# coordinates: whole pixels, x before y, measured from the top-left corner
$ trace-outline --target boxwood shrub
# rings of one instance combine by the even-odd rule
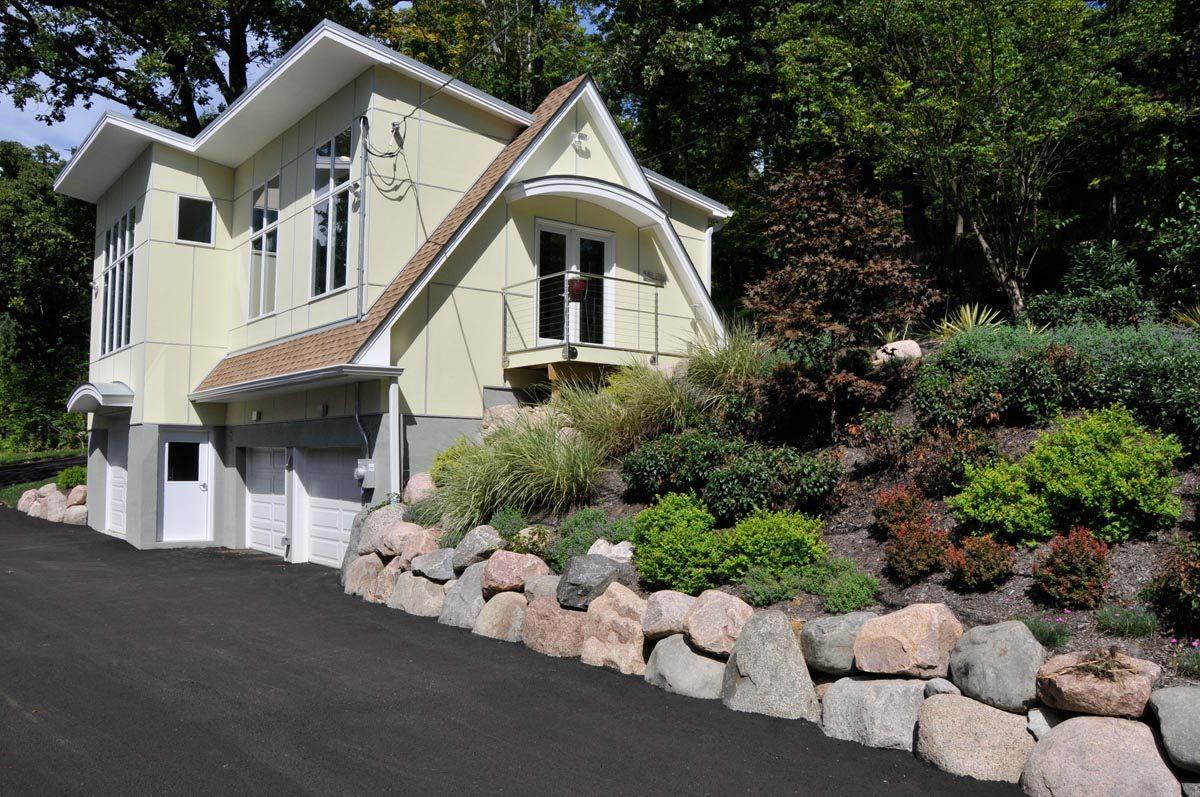
[[[717,584],[723,547],[721,536],[714,532],[715,519],[695,496],[672,493],[659,498],[649,507],[633,519],[634,560],[643,583],[653,589],[672,589],[694,595]]]
[[[781,577],[787,572],[798,569],[828,554],[828,548],[820,534],[822,524],[821,519],[795,512],[759,510],[738,522],[726,538],[724,555],[720,565],[720,573],[731,582],[741,579],[755,566],[776,577]]]

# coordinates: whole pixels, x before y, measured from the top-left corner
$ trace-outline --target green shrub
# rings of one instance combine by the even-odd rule
[[[1048,551],[1035,566],[1034,579],[1041,591],[1054,605],[1069,608],[1094,608],[1100,604],[1109,576],[1109,570],[1107,562],[1108,546],[1102,541],[1095,538],[1086,528],[1076,527],[1071,530],[1068,536],[1059,536],[1051,541]]]
[[[547,555],[550,547],[555,539],[554,533],[548,528],[540,524],[526,527],[506,539],[508,544],[506,548],[514,553],[534,555],[544,559]]]
[[[942,497],[962,488],[968,467],[981,468],[994,462],[998,457],[996,447],[985,431],[973,428],[951,429],[936,427],[921,437],[906,455],[905,462],[910,476],[928,497]]]
[[[1109,326],[1123,326],[1136,321],[1146,322],[1154,319],[1158,313],[1155,303],[1144,295],[1140,287],[1137,264],[1116,241],[1106,244],[1087,242],[1077,245],[1071,252],[1071,264],[1063,279],[1062,292],[1032,296],[1028,299],[1026,309],[1028,316],[1034,323],[1059,325],[1085,323],[1097,323]]]
[[[1159,627],[1158,618],[1151,612],[1141,607],[1103,606],[1096,611],[1095,618],[1098,628],[1101,632],[1114,636],[1133,638],[1151,637],[1158,633]]]
[[[1155,607],[1164,620],[1179,634],[1200,634],[1200,541],[1176,535],[1173,542],[1173,548],[1162,561],[1158,573],[1150,585],[1151,598]]]
[[[633,523],[634,560],[643,583],[652,588],[672,589],[689,594],[695,594],[716,584],[724,545],[722,537],[714,532],[715,520],[702,503],[692,495],[669,494],[659,498],[647,509],[635,516]]]
[[[950,583],[957,589],[963,591],[981,591],[991,589],[1005,582],[1013,575],[1015,567],[1015,550],[1010,546],[998,543],[989,537],[968,537],[958,546],[949,548],[945,554],[945,565],[951,576]]]
[[[752,606],[763,607],[791,599],[800,591],[801,576],[798,571],[790,570],[774,575],[764,568],[755,566],[749,569],[742,581],[744,599]]]
[[[932,528],[931,523],[928,519],[923,522],[906,522],[892,529],[891,534],[885,546],[886,561],[889,569],[901,584],[911,584],[943,569],[945,553],[949,547],[949,537],[948,532]]]
[[[610,524],[607,537],[610,542],[618,543],[633,539],[634,529],[633,517],[626,516],[614,519]]]
[[[838,614],[853,612],[874,605],[878,591],[878,581],[870,575],[859,570],[853,560],[848,558],[825,558],[809,565],[801,570],[799,584],[800,590],[823,598],[825,611]]]
[[[70,490],[76,486],[87,484],[87,470],[86,466],[71,466],[59,472],[56,479],[56,483],[59,489],[65,492]]]
[[[875,496],[873,512],[876,526],[887,536],[902,526],[916,524],[929,524],[933,507],[918,487],[911,483],[901,483],[881,491]]]
[[[436,454],[429,472],[431,477],[436,485],[441,486],[446,479],[448,474],[463,457],[470,455],[473,447],[465,436],[460,436],[451,446]]]
[[[781,577],[785,572],[796,570],[828,554],[828,547],[823,541],[820,533],[822,520],[802,514],[784,511],[774,512],[760,510],[740,521],[727,536],[724,557],[720,566],[721,575],[734,582],[746,575],[752,568],[757,567],[776,577]]]
[[[1200,680],[1200,650],[1194,649],[1191,649],[1182,651],[1178,658],[1176,665],[1179,675],[1195,680]]]
[[[469,450],[463,450],[450,470],[445,473],[434,503],[440,512],[439,526],[448,531],[461,531],[481,524],[503,507],[511,507],[524,512],[544,511],[550,513],[561,513],[585,501],[591,494],[604,460],[604,454],[581,435],[562,435],[563,418],[552,414],[541,418],[523,418],[514,425],[498,429],[480,444],[471,444]]]
[[[897,425],[892,413],[884,411],[862,413],[855,421],[847,426],[847,432],[851,442],[856,446],[863,448],[872,467],[887,472],[897,469],[904,463],[906,456],[916,442],[918,436],[914,427]]]
[[[967,532],[980,536],[994,536],[1032,546],[1053,535],[1053,518],[1044,498],[1032,490],[1024,470],[1018,465],[1002,461],[981,469],[967,468],[963,492],[946,500]]]
[[[585,508],[577,511],[564,521],[559,530],[560,538],[550,545],[545,559],[548,565],[558,573],[562,572],[570,558],[586,554],[591,545],[598,539],[617,541],[603,511],[598,508]]]
[[[671,492],[702,492],[712,471],[722,466],[733,456],[745,448],[745,444],[739,439],[727,440],[705,432],[686,432],[679,434],[668,434],[644,443],[625,458],[621,466],[621,475],[627,485],[629,496],[637,500],[648,500],[654,496]]]
[[[1034,618],[1030,618],[1023,621],[1037,641],[1047,649],[1054,649],[1063,647],[1071,640],[1072,633],[1069,627],[1064,623]]]
[[[507,541],[513,540],[519,532],[529,526],[529,521],[524,513],[514,507],[506,507],[494,513],[488,520],[487,524],[496,530],[501,537]]]
[[[833,491],[841,474],[840,463],[831,455],[804,456],[788,446],[766,447],[754,445],[748,447],[725,466],[712,471],[703,492],[705,503],[722,524],[731,523],[760,509],[780,509],[789,507],[804,510],[818,510]]]

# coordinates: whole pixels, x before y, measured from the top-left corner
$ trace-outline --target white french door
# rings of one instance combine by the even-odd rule
[[[615,234],[539,220],[536,227],[535,262],[538,279],[536,325],[536,335],[539,345],[550,345],[561,342],[613,345],[615,283],[610,279],[615,273]]]

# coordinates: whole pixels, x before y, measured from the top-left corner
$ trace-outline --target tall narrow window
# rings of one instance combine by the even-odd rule
[[[133,261],[136,207],[121,217],[105,234],[104,270],[98,284],[101,292],[101,322],[99,354],[104,355],[128,345],[131,339],[133,284]]]
[[[255,187],[253,193],[251,229],[250,266],[248,283],[249,291],[249,317],[252,319],[275,312],[276,282],[276,266],[278,254],[278,232],[280,195],[278,174]]]
[[[314,177],[312,295],[317,296],[345,287],[347,281],[348,235],[350,224],[351,165],[353,152],[351,129],[347,128],[331,139],[320,144],[316,149],[314,164]]]

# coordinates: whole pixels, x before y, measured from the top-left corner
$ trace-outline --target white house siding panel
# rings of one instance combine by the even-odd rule
[[[252,448],[247,451],[246,465],[247,509],[247,542],[250,548],[282,556],[285,552],[285,540],[287,533],[286,470],[286,453],[284,449],[274,448]]]
[[[308,502],[305,514],[309,561],[332,567],[340,567],[350,535],[353,518],[362,508],[361,491],[358,481],[352,476],[359,455],[356,449],[347,448],[305,449],[302,459],[302,478]]]

